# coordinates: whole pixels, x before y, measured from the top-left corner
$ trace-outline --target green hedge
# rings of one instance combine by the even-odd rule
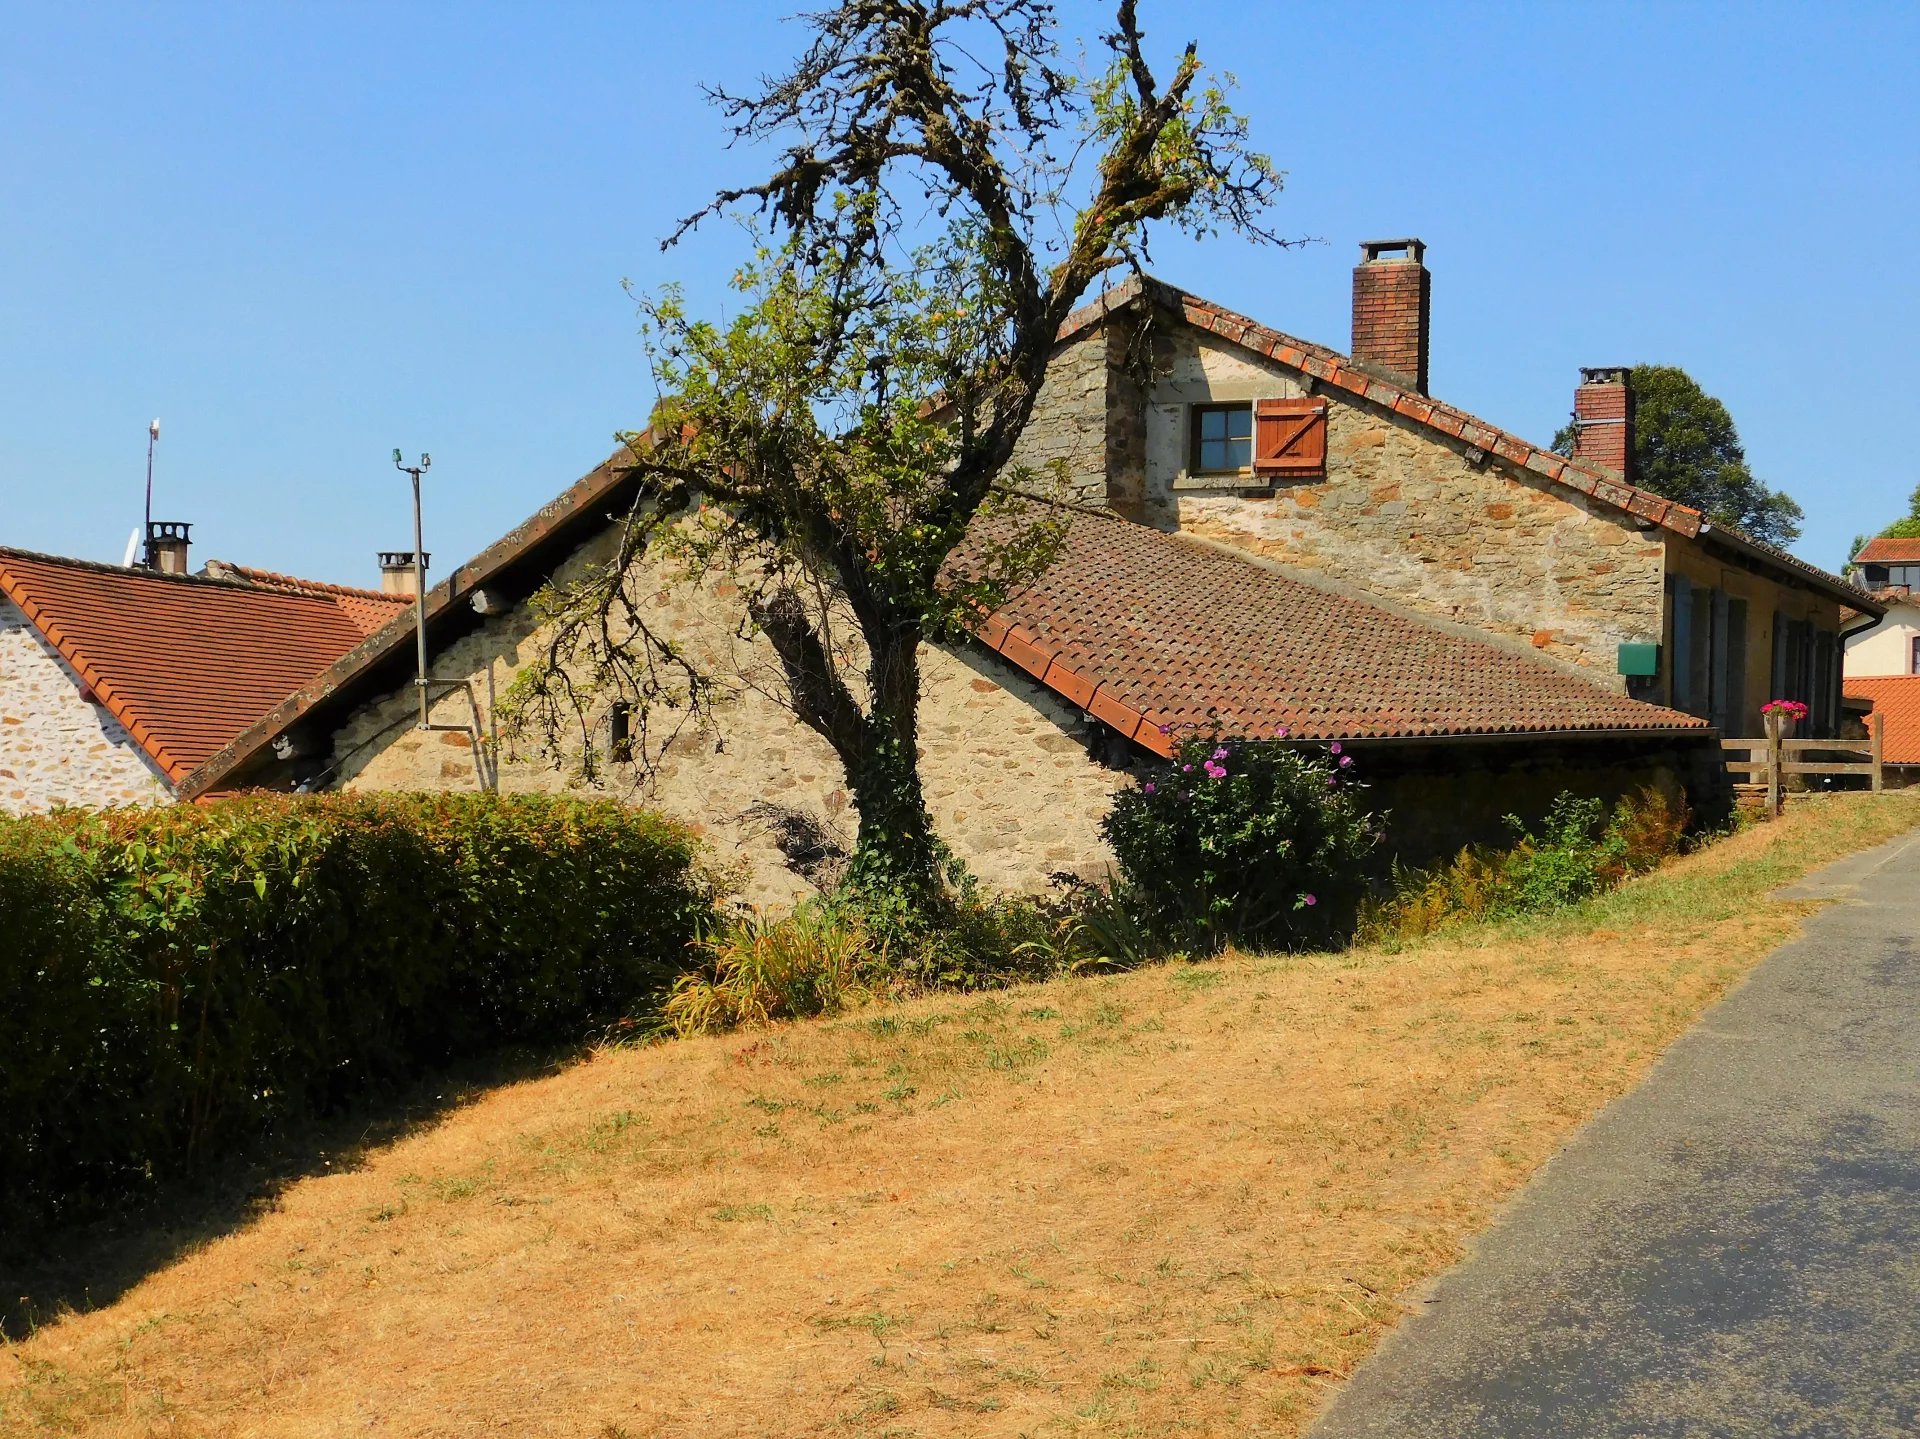
[[[0,822],[0,1211],[7,1229],[111,1205],[184,1173],[279,1123],[332,1112],[350,1097],[507,1042],[570,1041],[649,998],[685,967],[685,946],[712,908],[690,834],[658,817],[607,803],[537,797],[351,796],[245,798],[199,807],[66,813]]]

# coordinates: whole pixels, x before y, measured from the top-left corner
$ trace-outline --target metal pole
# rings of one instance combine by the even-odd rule
[[[151,504],[152,498],[154,453],[159,431],[159,421],[156,417],[149,426],[149,445],[147,461],[145,509],[141,541],[142,560],[145,567],[151,568],[153,564]]]
[[[426,543],[420,532],[420,470],[409,471],[413,477],[413,630],[415,652],[420,662],[420,672],[414,676],[414,684],[420,689],[420,729],[427,728],[427,564]]]

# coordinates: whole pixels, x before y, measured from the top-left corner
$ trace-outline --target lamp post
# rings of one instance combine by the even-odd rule
[[[415,540],[414,559],[416,598],[417,689],[420,709],[419,728],[429,728],[429,704],[427,670],[425,558],[424,553],[421,496],[421,476],[431,465],[430,455],[423,453],[417,465],[410,466],[404,463],[400,449],[392,450],[395,468],[410,475],[412,484],[414,535]]]

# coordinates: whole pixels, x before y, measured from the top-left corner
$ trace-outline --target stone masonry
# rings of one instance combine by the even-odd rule
[[[58,805],[101,806],[162,803],[170,798],[156,770],[123,727],[103,707],[86,702],[79,677],[11,602],[0,598],[0,812],[17,813],[42,810]]]
[[[922,772],[938,832],[984,881],[1001,888],[1034,889],[1055,869],[1103,875],[1111,859],[1097,828],[1125,774],[1090,760],[1078,714],[1055,695],[986,653],[930,647],[923,653]],[[605,784],[608,794],[658,807],[701,832],[749,902],[779,909],[809,892],[778,850],[760,807],[764,801],[809,815],[850,846],[855,829],[844,772],[827,744],[762,691],[779,689],[770,647],[734,637],[741,610],[736,590],[724,579],[699,588],[658,573],[650,622],[694,653],[707,672],[740,677],[735,693],[708,728],[689,727],[673,738],[657,774],[646,784],[619,766]],[[347,788],[429,789],[479,787],[483,760],[467,734],[422,732],[413,727],[415,696],[411,684],[365,706],[334,736],[337,782]],[[539,655],[545,636],[522,604],[440,651],[432,660],[435,674],[472,679],[482,737],[493,733],[492,697],[505,694],[519,668]],[[524,745],[502,757],[497,774],[502,791],[555,791],[578,782]],[[476,718],[468,698],[457,692],[437,702],[435,721],[466,725]],[[577,551],[558,572],[563,583],[606,553],[607,537]]]
[[[1309,381],[1297,371],[1176,321],[1165,321],[1156,345],[1156,379],[1147,398],[1144,491],[1149,522],[1228,543],[1301,570],[1311,570],[1436,616],[1531,644],[1545,656],[1617,688],[1616,647],[1627,640],[1659,640],[1662,625],[1664,549],[1660,540],[1596,505],[1431,434],[1384,407],[1330,393],[1326,478],[1277,483],[1188,476],[1186,469],[1188,412],[1193,403],[1305,396]]]

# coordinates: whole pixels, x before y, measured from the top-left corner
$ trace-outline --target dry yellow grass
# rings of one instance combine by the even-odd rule
[[[1397,954],[1241,959],[906,1005],[744,1036],[603,1053],[563,1074],[497,1090],[347,1172],[294,1184],[273,1211],[169,1266],[97,1312],[67,1316],[0,1353],[0,1430],[9,1435],[1032,1435],[1291,1434],[1499,1204],[1590,1113],[1628,1087],[1673,1036],[1795,926],[1805,908],[1765,899],[1771,884],[1914,825],[1920,800],[1851,796],[1799,803],[1783,822],[1746,833],[1561,920],[1427,943]]]

